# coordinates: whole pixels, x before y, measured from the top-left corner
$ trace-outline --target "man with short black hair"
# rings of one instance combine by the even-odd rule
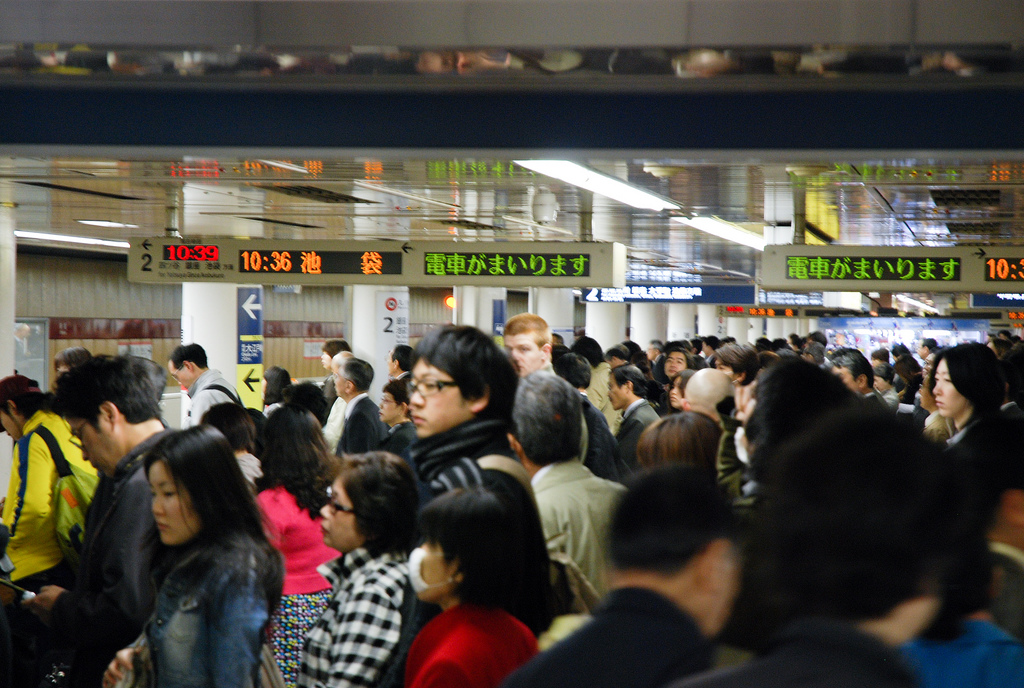
[[[159,398],[151,377],[130,357],[106,357],[100,355],[70,370],[58,379],[54,409],[68,421],[73,435],[81,441],[84,457],[97,468],[102,476],[87,516],[82,557],[74,589],[69,591],[55,586],[44,587],[26,606],[52,627],[56,636],[74,648],[69,684],[73,688],[98,686],[111,657],[119,650],[132,643],[153,611],[154,593],[151,584],[151,557],[157,537],[151,507],[151,491],[143,465],[143,456],[167,433],[160,419]]]
[[[826,418],[779,452],[755,538],[764,556],[760,564],[774,597],[784,604],[783,625],[771,638],[766,653],[743,665],[671,684],[671,688],[762,688],[766,686],[813,688],[913,688],[918,683],[897,649],[927,628],[937,613],[955,554],[966,544],[960,522],[968,506],[962,475],[947,454],[890,414],[865,413],[863,408]]]
[[[930,366],[934,360],[935,354],[938,352],[939,348],[937,341],[933,338],[923,338],[917,350],[917,354],[926,367]]]
[[[186,388],[190,401],[189,410],[183,424],[185,428],[198,425],[206,411],[212,406],[222,403],[241,403],[236,390],[222,375],[217,369],[209,369],[207,355],[202,346],[194,343],[175,347],[170,356],[167,366],[171,375],[181,386]]]
[[[635,365],[624,365],[613,369],[609,377],[609,399],[616,410],[622,411],[623,415],[617,435],[616,464],[620,471],[624,468],[632,472],[638,469],[636,449],[639,438],[645,428],[659,419],[658,414],[643,396],[646,389],[646,377]]]
[[[411,346],[405,345],[398,345],[388,354],[388,363],[389,379],[394,380],[402,380],[407,378],[411,374],[413,350]]]
[[[629,365],[629,354],[627,349],[621,345],[617,345],[608,349],[605,353],[605,360],[613,370],[619,367]]]
[[[561,378],[539,371],[521,380],[516,393],[509,442],[530,477],[538,506],[548,550],[569,555],[601,596],[607,591],[605,546],[611,514],[624,488],[617,483],[597,477],[579,461],[580,440],[574,429],[579,425],[582,412],[581,394]]]
[[[709,367],[715,367],[717,358],[716,360],[715,352],[722,344],[721,340],[716,336],[712,335],[708,335],[703,338],[702,347],[702,352]]]
[[[342,434],[336,449],[336,455],[354,454],[376,451],[387,434],[387,429],[379,417],[380,409],[368,396],[367,392],[375,375],[372,366],[362,359],[351,357],[346,360],[336,376],[336,388],[339,398],[346,402],[345,415]]]
[[[670,681],[710,669],[714,652],[711,639],[719,632],[728,616],[739,582],[731,513],[713,485],[691,466],[671,465],[643,475],[631,483],[613,516],[610,539],[611,592],[586,625],[525,665],[508,679],[502,688],[562,688],[569,685],[590,688],[658,688]]]
[[[832,373],[841,379],[846,387],[870,403],[878,405],[878,410],[889,408],[882,396],[874,387],[874,372],[869,362],[860,351],[852,348],[840,348],[834,352],[831,359],[833,364]]]
[[[585,393],[591,382],[592,370],[587,360],[579,354],[567,353],[557,359],[553,365],[556,374],[580,392],[582,403],[582,413],[588,435],[588,440],[585,449],[581,448],[581,453],[584,453],[583,464],[597,476],[609,480],[620,481],[620,475],[615,463],[616,442],[604,416],[589,400]]]

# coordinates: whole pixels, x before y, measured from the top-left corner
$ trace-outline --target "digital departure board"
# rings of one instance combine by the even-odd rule
[[[316,285],[367,284],[413,286],[471,286],[620,287],[625,285],[626,247],[619,243],[555,241],[516,242],[494,241],[315,241],[197,237],[194,241],[173,237],[145,239],[129,248],[128,273],[129,281],[164,283],[201,282]]]
[[[1024,284],[1024,258],[1014,258],[988,258],[985,262],[985,276],[985,281],[1008,282],[1019,281]]]

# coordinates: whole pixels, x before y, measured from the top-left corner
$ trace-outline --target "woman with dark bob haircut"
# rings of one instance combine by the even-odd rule
[[[639,439],[637,447],[637,459],[640,466],[647,469],[669,464],[680,463],[697,468],[714,483],[717,479],[716,459],[722,430],[718,424],[703,414],[690,411],[684,411],[660,419],[646,428]]]
[[[294,685],[298,672],[302,646],[307,632],[326,607],[331,597],[331,585],[316,569],[337,556],[336,551],[324,544],[320,524],[320,511],[327,502],[326,492],[336,465],[323,437],[318,421],[303,407],[293,404],[283,404],[266,420],[265,445],[261,461],[264,475],[257,483],[261,490],[257,499],[265,515],[271,541],[284,557],[285,573],[282,602],[270,625],[269,638],[286,683]]]
[[[420,514],[420,527],[425,543],[414,551],[409,560],[411,582],[420,600],[441,606],[442,613],[424,626],[411,646],[406,665],[406,688],[441,686],[456,688],[487,688],[499,686],[503,679],[537,653],[537,640],[528,627],[511,613],[516,596],[522,594],[523,586],[515,564],[523,555],[523,542],[511,511],[499,496],[483,488],[453,490],[433,500]]]
[[[982,420],[997,415],[1005,397],[1005,379],[995,353],[988,347],[979,343],[969,343],[942,350],[936,355],[934,367],[934,385],[933,394],[940,415],[952,421],[955,433],[948,443],[955,444],[968,432],[970,427]]]
[[[165,436],[145,457],[144,467],[153,493],[152,511],[159,535],[152,575],[158,589],[154,615],[143,630],[150,650],[156,687],[182,685],[224,688],[244,688],[260,680],[257,671],[260,660],[263,631],[280,598],[283,576],[283,559],[266,538],[261,512],[243,477],[230,446],[218,430],[202,425]],[[121,650],[108,668],[103,685],[112,685],[131,666],[136,647]]]
[[[751,384],[756,378],[761,365],[756,350],[749,346],[733,344],[725,344],[716,350],[716,368],[725,372],[736,386],[743,386]]]
[[[284,401],[283,394],[283,390],[291,384],[291,376],[287,370],[278,366],[270,366],[264,373],[262,381],[262,392],[264,407],[264,414],[268,416],[280,406]]]
[[[305,637],[298,686],[336,688],[355,686],[376,686],[395,661],[402,627],[402,611],[409,579],[408,554],[414,540],[418,497],[416,482],[408,463],[385,451],[345,456],[330,489],[329,500],[321,511],[321,527],[324,543],[343,554],[319,568],[333,585],[331,601]]]

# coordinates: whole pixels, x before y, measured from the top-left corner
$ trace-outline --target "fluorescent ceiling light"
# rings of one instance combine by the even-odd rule
[[[70,243],[103,246],[117,248],[122,248],[126,249],[130,247],[129,242],[86,237],[23,231],[14,231],[15,237],[22,239],[31,239],[63,243]]]
[[[292,171],[304,174],[309,174],[309,170],[305,167],[281,161],[263,159],[259,159],[255,161],[272,167]]]
[[[895,294],[895,298],[911,306],[916,307],[926,312],[938,314],[940,313],[939,309],[935,308],[915,299],[899,294]]]
[[[76,222],[87,225],[106,228],[138,228],[138,225],[134,224],[97,220],[76,220]]]
[[[672,220],[692,227],[721,238],[753,248],[760,251],[764,251],[765,243],[764,238],[735,225],[712,217],[696,217],[692,218],[678,217],[673,217]]]
[[[681,208],[678,204],[663,197],[612,177],[569,161],[557,160],[514,160],[517,165],[585,189],[639,209],[648,209],[656,211]]]

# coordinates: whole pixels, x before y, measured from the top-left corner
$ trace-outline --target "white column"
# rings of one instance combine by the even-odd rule
[[[238,296],[237,285],[213,283],[182,283],[181,342],[185,344],[196,343],[203,347],[207,355],[209,367],[220,371],[226,380],[233,384],[237,374],[238,339],[237,324]],[[188,398],[183,394],[181,408],[183,420],[188,409]]]
[[[765,318],[749,318],[748,323],[750,328],[748,332],[748,343],[754,344],[758,338],[765,336]]]
[[[818,318],[814,317],[806,319],[807,334],[815,331],[819,329],[818,324]]]
[[[748,343],[749,339],[749,326],[747,317],[726,317],[727,335],[736,339],[737,343],[741,345]]]
[[[13,373],[15,362],[13,333],[15,322],[16,248],[14,207],[5,207],[3,202],[12,200],[11,185],[4,185],[0,198],[0,326],[8,334],[4,337],[0,337],[0,377],[5,377]],[[6,487],[9,481],[12,464],[13,446],[10,436],[5,433],[0,441],[0,487],[6,495]]]
[[[788,336],[785,334],[786,323],[784,318],[767,318],[767,337],[772,340]]]
[[[692,339],[696,334],[695,326],[697,311],[697,305],[681,303],[673,303],[668,305],[667,324],[667,340]]]
[[[494,301],[507,302],[507,289],[491,287],[478,287],[476,298],[476,321],[475,326],[489,335],[495,335]],[[506,310],[505,321],[509,317]]]
[[[790,334],[796,333],[797,334],[807,334],[802,332],[803,324],[800,318],[782,318],[784,330],[783,336],[788,339]]]
[[[453,322],[458,325],[462,325],[477,326],[477,306],[478,288],[471,286],[454,286],[453,291],[455,302]]]
[[[384,301],[384,297],[378,297],[378,292],[405,292],[405,298],[408,299],[408,289],[401,287],[380,287],[372,285],[351,285],[346,287],[346,291],[351,293],[351,315],[346,320],[348,339],[355,356],[370,363],[374,370],[374,376],[369,391],[369,396],[373,402],[378,404],[381,390],[388,378],[387,355],[391,347],[384,342],[378,347],[378,332],[387,324],[383,319],[387,314],[380,302]],[[398,323],[392,322],[392,330]]]
[[[598,341],[605,350],[619,343],[625,339],[626,321],[626,304],[592,303],[586,303],[586,334]]]
[[[719,336],[718,307],[715,305],[701,304],[697,306],[697,332],[698,336],[707,336],[712,335]]]
[[[630,308],[630,339],[640,345],[642,349],[646,350],[648,343],[655,339],[665,341],[668,330],[668,310],[666,304],[652,303],[633,303]]]
[[[561,335],[567,346],[571,346],[574,340],[574,327],[575,301],[572,288],[530,288],[529,293],[529,311],[545,320],[553,333],[557,333]]]

